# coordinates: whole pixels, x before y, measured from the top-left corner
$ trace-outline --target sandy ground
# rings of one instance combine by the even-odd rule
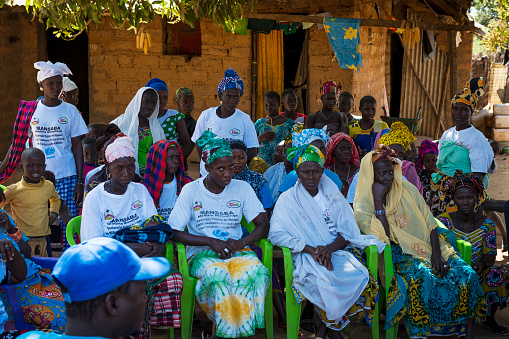
[[[497,172],[490,176],[490,186],[488,190],[488,194],[492,199],[503,200],[509,199],[508,186],[509,188],[509,155],[501,154],[496,157],[498,168]],[[193,331],[192,335],[193,339],[197,339],[201,338],[201,332],[206,329],[210,330],[211,326],[210,322],[197,304],[195,306],[197,318],[200,319],[200,323],[193,326]],[[359,339],[372,337],[370,328],[366,325],[352,325],[351,332],[346,338],[352,338]],[[497,262],[500,264],[505,264],[509,262],[508,252],[502,253],[502,238],[498,234],[497,241],[499,250],[498,251]],[[475,328],[475,337],[484,339],[497,337],[495,334],[478,325]],[[509,307],[497,312],[497,319],[503,324],[509,327]],[[278,322],[276,312],[274,312],[274,338],[279,339],[287,338],[285,332],[277,327]],[[197,163],[190,163],[190,167],[189,174],[194,178],[199,178],[199,167]],[[154,330],[152,332],[154,338],[161,339],[166,336],[166,331]],[[400,323],[400,328],[398,332],[398,338],[409,338],[404,327]],[[265,330],[259,329],[253,338],[258,339],[266,338]],[[302,331],[303,335],[299,338],[305,339],[310,338],[314,338],[314,334],[308,332]],[[380,323],[380,338],[385,338],[385,331],[383,331],[383,323]],[[178,328],[175,332],[176,339],[182,336]],[[418,146],[424,137],[419,137],[417,142]],[[182,307],[187,307],[187,305],[182,304]],[[449,338],[456,338],[454,336]],[[503,214],[501,216],[503,220]]]

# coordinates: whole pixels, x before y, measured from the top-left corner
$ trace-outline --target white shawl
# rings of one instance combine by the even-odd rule
[[[369,274],[366,268],[349,252],[340,250],[333,253],[332,257],[333,271],[329,271],[317,262],[308,254],[302,252],[306,244],[312,247],[328,245],[335,240],[336,236],[330,233],[320,208],[302,185],[299,180],[293,188],[281,194],[275,206],[271,220],[269,239],[274,245],[288,247],[293,253],[292,257],[294,264],[294,284],[306,299],[326,312],[326,316],[337,324],[350,308],[358,299],[369,281]],[[331,179],[323,175],[318,187],[327,198],[330,217],[335,223],[337,233],[350,242],[350,245],[361,249],[371,245],[376,245],[379,253],[383,251],[385,244],[381,243],[376,237],[369,235],[362,235],[356,223],[352,209]]]
[[[138,163],[138,153],[139,137],[138,133],[139,125],[139,120],[138,115],[140,110],[143,93],[147,90],[151,90],[157,93],[158,92],[148,87],[141,87],[138,91],[127,107],[125,113],[110,122],[118,126],[122,133],[123,133],[127,136],[131,137],[135,150],[136,164]],[[153,114],[148,118],[150,130],[154,143],[160,140],[166,140],[165,135],[163,130],[157,119],[159,108],[159,99]]]

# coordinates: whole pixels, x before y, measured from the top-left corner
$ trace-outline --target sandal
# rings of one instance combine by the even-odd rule
[[[316,331],[316,324],[313,319],[302,319],[300,323],[300,328],[305,331],[313,333],[317,332]]]
[[[493,324],[487,324],[485,321],[484,326],[485,328],[493,332],[498,335],[504,336],[509,335],[509,329],[501,324],[499,323],[495,319],[495,323]]]

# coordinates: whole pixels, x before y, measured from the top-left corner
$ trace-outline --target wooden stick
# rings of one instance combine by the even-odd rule
[[[447,89],[447,85],[449,74],[450,65],[449,60],[449,54],[447,54],[446,64],[446,68],[443,80],[442,87],[442,94],[439,103],[439,112],[438,121],[441,122],[442,120],[443,113],[444,109],[444,102],[446,95]],[[435,133],[434,138],[434,139],[438,139],[440,135],[441,126],[438,122],[437,125]],[[444,128],[441,132],[445,132]]]
[[[429,93],[422,82],[413,64],[410,56],[402,39],[400,34],[397,34],[402,44],[404,51],[404,53],[410,66],[412,71],[421,87],[427,98],[437,118],[439,118],[440,115]],[[444,131],[446,130],[444,125],[440,119],[439,121],[440,125]]]
[[[285,14],[263,13],[250,13],[252,14],[245,13],[243,17],[257,19],[264,19],[281,21],[298,22],[317,23],[322,24],[324,17],[320,16],[297,15]],[[469,31],[483,35],[486,33],[483,30],[473,25],[461,25],[447,24],[423,22],[417,22],[416,27],[422,30],[453,31]],[[382,27],[393,28],[401,28],[403,21],[401,20],[364,19],[360,18],[360,26]]]

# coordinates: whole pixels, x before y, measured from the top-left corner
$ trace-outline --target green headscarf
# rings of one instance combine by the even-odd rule
[[[210,164],[215,160],[221,157],[228,156],[232,156],[232,152],[229,143],[225,140],[220,138],[209,130],[207,130],[197,139],[196,143],[202,150],[202,159],[205,163]]]
[[[325,158],[321,151],[316,147],[312,145],[304,145],[299,147],[293,147],[288,149],[288,155],[287,159],[293,163],[294,169],[297,169],[300,164],[307,161],[314,161],[320,164],[321,167],[323,167],[325,162]]]

